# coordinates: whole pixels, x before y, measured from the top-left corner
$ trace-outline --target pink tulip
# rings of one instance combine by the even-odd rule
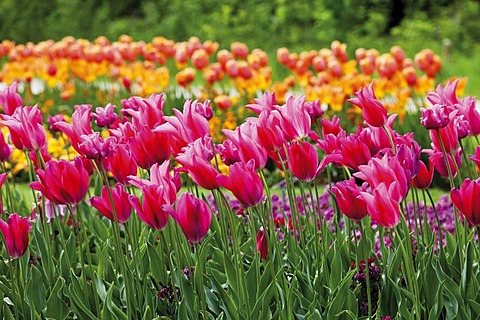
[[[380,184],[385,184],[385,186],[389,191],[390,196],[394,198],[395,201],[399,202],[405,198],[408,192],[411,177],[407,174],[405,170],[401,165],[397,157],[398,156],[390,156],[386,154],[381,158],[372,158],[367,165],[363,165],[359,166],[359,172],[353,174],[354,176],[368,182],[368,183],[372,189],[377,189]],[[394,186],[392,190],[390,190],[392,186]]]
[[[289,141],[297,139],[298,140],[306,138],[309,134],[311,125],[311,119],[305,107],[305,96],[301,96],[295,99],[291,95],[287,100],[285,105],[276,109],[279,111],[280,117],[280,121],[281,127],[284,133],[287,140]]]
[[[100,127],[108,127],[118,121],[119,117],[115,112],[114,110],[116,106],[109,103],[105,108],[97,107],[95,113],[93,113],[93,116],[96,120],[96,124]]]
[[[254,163],[256,165],[255,169],[263,168],[266,164],[267,160],[267,153],[264,147],[260,145],[257,141],[256,137],[257,133],[255,123],[248,121],[246,121],[235,129],[234,131],[230,130],[222,130],[222,132],[232,143],[238,151],[239,156],[241,160],[245,163],[252,159],[255,160]],[[225,143],[224,146],[229,147]]]
[[[387,228],[393,228],[400,222],[401,214],[399,203],[396,199],[397,187],[396,186],[397,182],[393,182],[389,187],[384,183],[378,184],[375,189],[372,190],[372,194],[365,192],[360,192],[364,199],[367,205],[367,210],[372,219],[381,225]]]
[[[131,97],[131,98],[122,100],[121,103],[124,108],[121,112],[125,115],[131,116],[133,125],[138,132],[145,126],[151,130],[164,123],[164,116],[163,109],[165,104],[164,95],[162,94],[152,94],[149,98],[145,99],[140,97]]]
[[[79,144],[81,141],[81,135],[88,135],[93,133],[91,126],[92,113],[91,111],[92,105],[85,104],[83,105],[76,105],[74,113],[72,115],[72,124],[65,122],[58,121],[52,126],[65,133],[69,137],[71,145],[77,152],[82,153],[81,149],[79,148]]]
[[[449,80],[444,89],[441,83],[438,85],[435,92],[428,92],[427,98],[432,105],[439,104],[447,105],[451,110],[454,105],[458,104],[461,102],[456,95],[456,88],[458,84],[458,80],[455,80],[452,84]]]
[[[17,108],[23,106],[23,102],[21,97],[18,91],[18,82],[15,82],[0,92],[0,106],[2,106],[5,114],[8,115],[13,115]]]
[[[210,134],[210,128],[208,122],[208,120],[199,113],[195,111],[191,100],[187,100],[184,105],[183,112],[176,109],[172,109],[176,116],[165,116],[164,119],[167,123],[157,127],[154,132],[170,133],[179,140],[184,142],[184,146],[189,143],[191,143],[198,139]]]
[[[263,194],[263,186],[261,178],[255,171],[255,161],[252,159],[246,163],[238,162],[230,166],[230,176],[220,175],[217,176],[217,180],[220,185],[231,191],[236,198],[246,207],[256,206],[264,197]]]
[[[192,194],[186,191],[179,196],[176,202],[175,210],[171,211],[171,215],[179,225],[189,241],[193,243],[201,241],[207,233],[211,223],[212,215],[210,208],[206,202],[197,198]]]
[[[132,138],[129,140],[128,145],[137,164],[144,169],[149,169],[154,163],[162,163],[170,157],[171,151],[171,136],[166,133],[152,131],[145,126]]]
[[[129,176],[137,174],[137,165],[134,159],[130,150],[127,145],[122,143],[123,144],[117,144],[115,149],[110,152],[111,153],[107,156],[106,161],[108,170],[110,170],[113,176],[116,180],[122,184],[128,184]]]
[[[449,178],[448,169],[446,165],[445,157],[441,151],[435,150],[430,153],[429,158],[430,163],[432,163],[437,171],[441,176],[445,178]],[[453,177],[456,177],[457,171],[454,161],[457,163],[458,167],[461,167],[462,162],[461,157],[462,151],[459,147],[455,152],[454,159],[452,157],[450,154],[447,154],[448,161],[450,169],[452,173]]]
[[[324,112],[321,107],[319,99],[318,99],[314,101],[309,101],[305,102],[305,109],[309,115],[312,121],[315,121],[323,116]]]
[[[428,169],[424,162],[420,161],[419,162],[419,169],[417,174],[413,179],[413,186],[418,189],[428,189],[432,183],[434,171],[434,167],[433,163],[429,163],[430,169]]]
[[[0,134],[0,161],[4,162],[9,160],[10,156],[11,156],[13,147],[6,143],[3,134]]]
[[[477,146],[473,155],[468,157],[471,160],[475,162],[478,170],[480,171],[480,146]]]
[[[256,141],[268,151],[272,152],[276,152],[282,149],[286,141],[283,132],[281,128],[280,117],[278,111],[268,112],[265,111],[260,113],[259,118],[253,121],[257,130]]]
[[[254,99],[255,103],[246,105],[245,108],[252,110],[254,112],[259,115],[264,111],[270,112],[278,107],[278,105],[276,105],[276,100],[275,93],[265,92],[261,98],[259,99]]]
[[[31,228],[28,218],[23,218],[16,213],[9,215],[7,223],[0,218],[0,230],[2,233],[6,243],[6,248],[11,258],[15,259],[20,257],[24,255],[28,247],[29,241],[29,231]]]
[[[95,132],[87,135],[81,135],[78,143],[79,153],[86,157],[90,159],[99,159],[107,157],[110,153],[111,149],[115,146],[117,142],[115,137],[108,137],[105,139],[101,136],[99,132]]]
[[[216,151],[221,157],[223,162],[228,166],[229,166],[234,163],[237,162],[241,161],[240,156],[238,150],[232,140],[227,139],[221,144],[216,145]]]
[[[206,136],[198,139],[183,149],[184,151],[175,158],[187,171],[195,183],[208,190],[217,189],[219,186],[216,177],[219,173],[215,167],[211,162],[214,156],[212,141],[211,137]]]
[[[448,123],[448,125],[441,129],[428,131],[433,145],[437,150],[442,150],[440,138],[445,147],[447,153],[453,152],[458,146],[458,133],[457,129],[453,120]]]
[[[129,200],[141,220],[151,227],[158,230],[163,229],[168,221],[168,211],[171,206],[172,205],[165,200],[167,198],[164,187],[153,185],[145,185],[140,188],[143,195],[142,204],[136,195],[129,195]]]
[[[112,200],[111,202],[109,196],[107,187],[103,185],[101,196],[95,196],[90,199],[90,204],[100,212],[104,216],[110,220],[115,222],[115,215],[116,213],[116,218],[119,223],[125,223],[129,219],[132,210],[132,206],[129,200],[129,194],[126,192],[121,184],[117,183],[115,189],[111,188],[110,189]],[[112,201],[114,205],[112,209]]]
[[[460,189],[454,188],[451,192],[451,199],[456,208],[457,208],[472,225],[476,226],[480,225],[480,179],[475,180],[471,180],[467,178],[461,185]]]
[[[361,108],[363,113],[363,117],[365,121],[369,124],[374,127],[380,127],[384,126],[387,122],[388,117],[386,108],[375,96],[372,83],[370,86],[366,87],[355,93],[356,98],[349,99],[349,102]]]
[[[46,144],[46,131],[43,125],[43,121],[41,111],[35,106],[33,107],[18,107],[11,116],[5,115],[2,116],[3,121],[0,121],[0,124],[7,126],[9,128],[12,142],[18,150],[38,150]]]
[[[313,180],[316,176],[318,172],[318,154],[314,146],[308,142],[304,141],[304,142],[293,141],[288,149],[288,159],[289,161],[288,166],[293,175],[299,179],[303,181],[309,181]]]
[[[367,206],[365,201],[359,192],[365,192],[365,187],[360,188],[355,182],[355,178],[351,178],[351,179],[336,183],[332,190],[335,195],[335,200],[341,212],[351,219],[360,220],[368,214],[367,210]]]
[[[332,134],[336,136],[343,130],[340,126],[340,119],[338,116],[334,115],[331,120],[325,118],[321,119],[322,134],[325,138],[328,134]]]
[[[421,113],[421,117],[420,121],[423,126],[428,130],[444,128],[450,122],[449,113],[445,105],[436,104],[431,107],[427,109],[425,108],[420,108]]]
[[[82,160],[77,156],[72,163],[65,160],[56,161],[51,160],[46,163],[46,170],[39,169],[36,171],[39,181],[32,182],[29,186],[33,189],[41,192],[49,200],[57,204],[78,204],[83,200],[88,190],[89,182],[89,175],[83,164]]]

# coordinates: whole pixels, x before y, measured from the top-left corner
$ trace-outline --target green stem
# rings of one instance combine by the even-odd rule
[[[367,250],[364,246],[362,254],[364,259],[365,267],[364,271],[366,275],[367,294],[368,308],[368,318],[372,320],[372,305],[371,288],[370,277],[368,257],[368,252]],[[360,220],[359,222],[363,240],[364,240],[363,243],[367,243],[366,238],[366,232],[363,225],[362,221]]]

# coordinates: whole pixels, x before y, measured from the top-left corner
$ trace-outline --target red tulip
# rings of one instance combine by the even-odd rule
[[[451,191],[451,199],[456,208],[460,211],[471,224],[476,226],[480,225],[480,179],[475,180],[471,180],[467,178],[463,183],[460,188],[461,189],[455,188]]]
[[[15,259],[20,257],[24,255],[27,249],[29,241],[29,237],[28,233],[31,228],[28,218],[23,218],[16,213],[10,215],[7,222],[6,222],[0,218],[0,229],[2,233],[6,243],[6,248],[11,258]]]
[[[303,181],[309,181],[313,180],[316,176],[318,171],[318,154],[314,146],[308,142],[304,141],[304,142],[293,141],[288,149],[288,159],[289,161],[288,166],[293,175],[299,179]]]
[[[43,125],[43,121],[41,111],[35,106],[33,107],[17,107],[12,116],[4,115],[2,116],[3,120],[0,123],[8,127],[10,131],[12,142],[18,150],[40,150],[46,143],[46,131]]]
[[[217,180],[219,184],[232,192],[233,194],[245,207],[249,207],[257,205],[263,198],[263,186],[261,178],[255,171],[255,162],[252,158],[246,165],[244,162],[239,162],[235,163],[230,166],[230,176],[220,175],[217,176]]]
[[[351,179],[336,183],[332,190],[335,195],[335,199],[338,206],[341,212],[351,219],[360,220],[368,214],[366,202],[359,192],[365,192],[365,188],[361,188],[355,184],[355,178],[351,178]]]
[[[212,215],[210,208],[206,202],[197,198],[192,193],[185,192],[179,196],[176,202],[175,210],[170,212],[172,216],[179,225],[187,238],[192,243],[201,241],[207,233],[211,223]]]
[[[145,126],[132,138],[129,140],[128,145],[137,164],[144,169],[149,169],[154,163],[162,163],[170,157],[171,151],[171,138],[170,134],[150,130]]]
[[[141,189],[143,196],[141,205],[137,196],[133,195],[129,195],[129,200],[133,207],[136,211],[140,219],[153,228],[159,230],[163,229],[168,221],[168,209],[172,205],[166,201],[165,189],[161,186],[151,185],[144,185]]]
[[[257,250],[260,255],[261,258],[263,259],[267,259],[268,257],[268,245],[267,240],[263,227],[260,227],[256,237],[256,242]]]
[[[380,127],[384,126],[387,122],[388,117],[386,108],[375,96],[372,83],[370,86],[366,87],[355,93],[356,98],[349,99],[349,102],[361,108],[363,113],[363,117],[365,121],[369,124],[374,127]]]
[[[434,171],[434,167],[433,163],[429,163],[430,169],[427,169],[427,168],[424,162],[420,161],[418,162],[419,166],[417,175],[413,178],[413,186],[418,189],[428,189],[430,186],[432,182]]]
[[[134,159],[130,150],[127,145],[122,143],[123,144],[117,144],[116,148],[110,152],[106,159],[107,167],[111,172],[114,178],[119,182],[123,184],[127,184],[129,179],[128,176],[137,174],[137,165]]]
[[[95,196],[90,199],[90,204],[100,212],[104,216],[110,220],[115,222],[115,218],[114,211],[115,211],[116,216],[118,223],[125,223],[129,218],[131,214],[132,206],[128,198],[129,194],[126,192],[121,184],[117,183],[115,189],[110,188],[111,192],[112,200],[111,202],[106,185],[103,187],[101,196]],[[114,205],[114,209],[112,207],[112,201]]]
[[[88,190],[89,182],[89,175],[83,164],[82,160],[77,156],[72,163],[65,160],[55,161],[52,160],[47,162],[45,170],[40,169],[36,170],[39,181],[37,181],[30,183],[30,187],[35,190],[39,191],[49,200],[57,204],[78,204],[83,200]]]

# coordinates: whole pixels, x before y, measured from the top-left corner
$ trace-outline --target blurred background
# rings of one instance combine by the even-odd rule
[[[130,34],[136,42],[140,40],[149,41],[158,35],[177,41],[185,41],[191,36],[197,36],[203,41],[207,39],[220,42],[220,48],[228,47],[234,41],[244,42],[251,48],[258,47],[273,55],[278,47],[286,47],[294,51],[327,48],[333,40],[338,40],[348,45],[347,51],[351,56],[358,47],[375,48],[382,52],[387,51],[393,45],[400,45],[409,56],[427,47],[440,54],[444,63],[444,78],[452,74],[469,77],[468,93],[480,87],[477,74],[480,68],[480,2],[475,0],[330,0],[300,1],[270,0],[266,1],[238,0],[223,1],[215,0],[196,1],[178,0],[57,0],[53,1],[35,0],[1,0],[0,5],[0,40],[9,39],[17,43],[36,42],[48,39],[59,40],[66,36],[91,40],[102,34],[114,41],[122,34]]]

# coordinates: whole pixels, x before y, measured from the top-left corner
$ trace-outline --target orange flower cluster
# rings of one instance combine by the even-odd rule
[[[429,90],[433,90],[435,76],[440,70],[442,66],[440,58],[429,49],[424,50],[417,54],[414,60],[405,57],[405,53],[401,47],[397,46],[392,47],[389,53],[380,54],[376,49],[357,49],[355,53],[355,59],[349,59],[346,49],[346,45],[335,40],[328,49],[304,51],[299,54],[290,52],[287,48],[280,48],[277,52],[277,60],[293,72],[294,80],[300,87],[309,100],[319,99],[322,103],[326,104],[334,111],[342,110],[346,100],[355,92],[373,81],[378,98],[384,99],[388,110],[402,115],[405,111],[405,107],[414,95],[425,95]],[[292,84],[291,78],[283,82],[276,91],[277,97],[281,99]]]

